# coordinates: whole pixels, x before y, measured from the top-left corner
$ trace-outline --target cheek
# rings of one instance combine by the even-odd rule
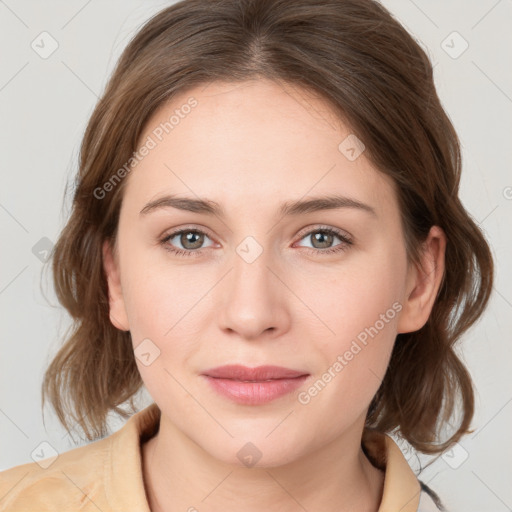
[[[189,367],[189,363],[199,351],[209,350],[201,342],[205,336],[205,331],[211,327],[212,310],[215,306],[211,304],[212,282],[216,282],[216,276],[205,267],[172,264],[163,258],[149,262],[148,258],[141,254],[138,259],[135,253],[126,265],[127,282],[124,290],[126,309],[130,324],[131,337],[136,356],[145,344],[159,356],[147,367],[141,359],[136,359],[140,374],[148,389],[157,395],[163,384],[169,385],[174,389],[174,382],[169,374],[177,376]]]
[[[301,294],[307,298],[307,304],[312,311],[316,312],[325,325],[326,340],[337,338],[342,345],[354,338],[365,329],[377,323],[381,327],[381,316],[384,315],[386,330],[395,326],[400,306],[395,304],[402,300],[402,290],[406,272],[405,257],[397,251],[381,251],[379,255],[369,254],[355,258],[338,269],[330,269],[322,275],[313,275],[302,284],[296,283],[297,288],[302,285]],[[317,285],[322,282],[326,284],[321,288]],[[317,290],[312,293],[313,284]]]
[[[153,398],[161,400],[167,393],[175,399],[187,399],[181,395],[180,389],[173,377],[179,378],[178,373],[198,347],[196,341],[200,339],[200,323],[196,315],[199,298],[208,291],[204,282],[203,289],[198,289],[186,273],[177,269],[172,270],[166,269],[165,273],[159,271],[154,266],[132,274],[130,283],[126,291],[126,303],[127,313],[130,323],[130,331],[138,369],[145,386]]]
[[[345,405],[350,409],[361,407],[361,412],[376,392],[385,373],[396,336],[398,318],[402,309],[401,298],[401,290],[406,269],[405,254],[389,248],[378,253],[359,258],[336,273],[336,277],[329,280],[329,285],[324,293],[309,294],[308,303],[313,311],[318,311],[320,317],[329,330],[321,328],[325,335],[317,336],[315,349],[320,356],[322,377],[334,383],[327,386],[331,389],[325,395],[326,404],[332,400],[339,404],[346,400]],[[329,373],[336,376],[331,378]]]
[[[210,280],[205,278],[205,272],[198,269],[192,272],[189,267],[169,263],[165,258],[165,254],[159,254],[157,258],[150,258],[147,254],[134,252],[126,259],[125,274],[127,278],[123,288],[127,313],[130,321],[132,336],[136,338],[153,336],[157,339],[166,340],[171,338],[188,323],[200,298],[211,289]],[[162,248],[154,251],[164,251]]]

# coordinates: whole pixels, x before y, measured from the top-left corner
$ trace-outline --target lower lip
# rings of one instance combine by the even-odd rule
[[[264,404],[294,391],[302,385],[308,376],[304,375],[296,378],[277,379],[268,381],[248,382],[204,376],[215,391],[239,404],[252,405]]]

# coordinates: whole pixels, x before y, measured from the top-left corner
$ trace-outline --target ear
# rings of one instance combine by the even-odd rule
[[[112,324],[117,328],[124,331],[129,331],[129,323],[121,287],[119,266],[115,252],[112,249],[110,241],[106,240],[103,244],[102,250],[103,254],[103,265],[107,279],[109,300],[109,314]]]
[[[436,299],[444,275],[445,263],[446,235],[439,226],[432,226],[428,236],[422,246],[421,264],[410,264],[406,281],[406,293],[402,311],[398,323],[398,333],[404,333],[416,331],[422,328],[427,321]]]

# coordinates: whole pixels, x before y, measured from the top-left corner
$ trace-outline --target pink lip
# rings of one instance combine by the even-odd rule
[[[300,377],[300,376],[307,375],[307,372],[294,370],[282,367],[266,365],[252,368],[241,365],[225,365],[204,371],[203,374],[211,377],[226,379],[230,379],[252,381],[261,381],[273,379],[280,379]]]
[[[303,372],[276,366],[263,366],[252,368],[239,365],[228,365],[204,371],[203,375],[215,391],[240,404],[252,405],[263,404],[294,391],[302,384],[309,374]]]

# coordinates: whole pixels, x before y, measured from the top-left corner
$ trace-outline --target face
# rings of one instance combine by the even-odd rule
[[[109,281],[111,319],[116,327],[130,331],[140,374],[149,393],[162,411],[162,422],[188,438],[217,459],[240,465],[237,453],[250,440],[262,454],[260,465],[277,466],[313,452],[363,425],[366,411],[384,376],[397,332],[404,331],[408,322],[406,302],[415,281],[407,260],[395,188],[391,179],[371,166],[360,146],[354,146],[350,128],[337,119],[322,100],[294,87],[263,80],[235,84],[211,83],[176,97],[152,117],[140,142],[149,149],[128,176],[121,209],[115,260],[106,246],[105,258]],[[307,376],[281,383],[240,383],[226,395],[204,373],[213,368],[230,364],[254,367],[274,364]],[[337,196],[336,208],[328,199],[301,207],[296,203]],[[159,202],[164,196],[173,196],[175,202]]]

